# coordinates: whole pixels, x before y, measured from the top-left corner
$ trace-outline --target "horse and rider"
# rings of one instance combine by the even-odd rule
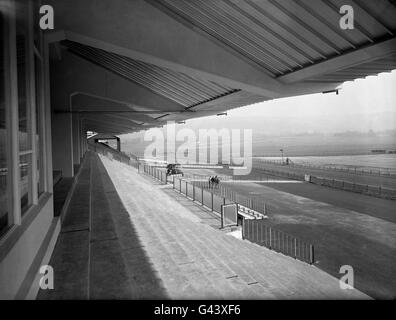
[[[168,164],[166,168],[166,175],[168,176],[173,175],[177,175],[182,174],[180,175],[184,176],[183,172],[179,169],[179,165],[177,164]]]
[[[220,180],[217,175],[215,176],[211,176],[209,179],[209,188],[217,188],[219,184]]]

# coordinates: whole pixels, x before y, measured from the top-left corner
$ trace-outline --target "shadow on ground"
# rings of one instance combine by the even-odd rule
[[[54,268],[54,290],[39,290],[38,299],[166,299],[167,295],[162,282],[145,251],[144,244],[140,241],[138,233],[113,184],[106,170],[96,154],[90,153],[85,159],[81,168],[81,172],[63,222],[62,229],[49,264]]]

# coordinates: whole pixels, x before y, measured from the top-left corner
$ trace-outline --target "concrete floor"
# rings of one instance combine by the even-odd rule
[[[65,177],[64,178],[60,178],[54,186],[53,190],[54,198],[54,216],[56,217],[60,215],[63,207],[67,198],[69,192],[72,187],[73,182],[73,178]]]

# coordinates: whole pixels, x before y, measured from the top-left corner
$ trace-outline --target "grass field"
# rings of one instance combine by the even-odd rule
[[[316,156],[294,157],[289,158],[294,162],[300,164],[307,164],[321,166],[332,166],[336,165],[344,167],[369,168],[388,168],[392,169],[396,172],[396,154],[371,154],[367,155],[359,155],[337,156]],[[257,159],[276,160],[280,160],[282,157],[257,157]]]

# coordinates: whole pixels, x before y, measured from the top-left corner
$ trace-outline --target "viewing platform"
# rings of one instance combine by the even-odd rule
[[[356,290],[341,290],[338,280],[315,267],[282,255],[244,240],[238,239],[216,229],[214,218],[198,205],[189,200],[177,201],[178,194],[168,185],[162,185],[148,177],[139,175],[136,169],[114,160],[88,152],[81,167],[57,243],[50,264],[54,269],[54,290],[39,291],[38,299],[142,299],[146,298],[185,299],[364,299],[369,297]]]

